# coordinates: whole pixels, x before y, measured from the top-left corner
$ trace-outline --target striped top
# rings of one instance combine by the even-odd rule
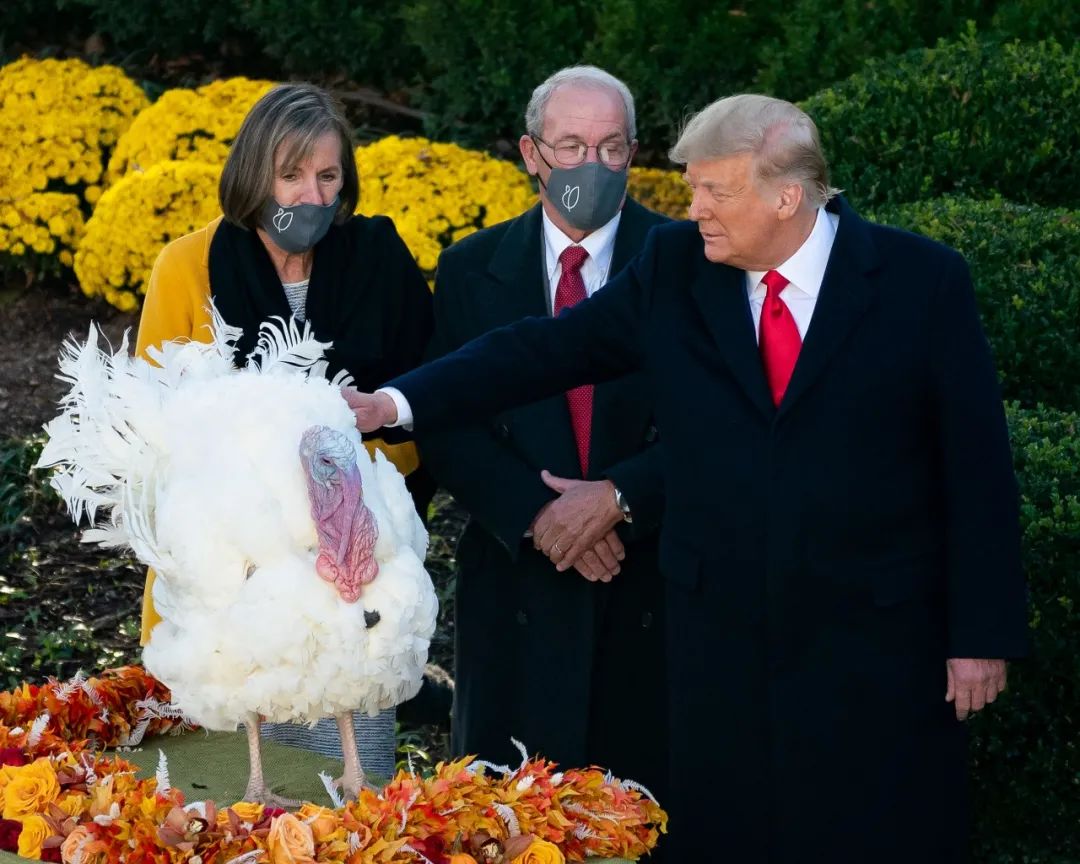
[[[306,279],[298,282],[282,283],[293,316],[298,323],[303,323],[305,319],[305,312],[306,298],[310,279]]]

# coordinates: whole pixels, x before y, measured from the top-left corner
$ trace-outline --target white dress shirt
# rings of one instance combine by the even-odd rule
[[[542,209],[543,230],[549,311],[554,314],[555,293],[562,270],[559,258],[564,250],[572,245],[580,245],[589,253],[581,268],[581,274],[585,284],[586,296],[590,297],[608,281],[618,225],[621,217],[621,210],[607,223],[584,238],[580,243],[576,244],[552,222],[546,211]]]
[[[813,228],[808,238],[791,257],[774,269],[790,282],[780,293],[780,297],[791,311],[801,338],[805,339],[821,287],[834,240],[839,217],[820,208]],[[755,338],[760,337],[760,319],[767,291],[762,279],[766,271],[746,271],[746,284],[754,324]]]
[[[608,281],[616,234],[621,215],[621,209],[611,220],[585,237],[579,244],[589,253],[581,268],[581,273],[588,298]],[[559,259],[562,252],[575,243],[552,222],[546,211],[542,209],[543,242],[545,254],[546,287],[549,311],[554,314],[555,293],[562,270]],[[414,419],[411,407],[402,393],[394,387],[385,387],[375,391],[388,394],[394,402],[398,413],[398,420],[393,426],[403,426],[410,430]]]

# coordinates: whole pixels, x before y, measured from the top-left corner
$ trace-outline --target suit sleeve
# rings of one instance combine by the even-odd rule
[[[988,342],[980,325],[970,273],[961,256],[952,254],[945,267],[930,318],[939,453],[945,525],[949,656],[968,658],[1010,658],[1027,654],[1026,599],[1022,575],[1017,484],[1013,470],[1007,428],[998,382]]]
[[[473,517],[505,546],[512,559],[516,559],[523,536],[539,510],[557,496],[541,480],[538,472],[524,462],[508,444],[497,437],[489,424],[481,422],[466,423],[418,432],[417,436],[422,458],[435,477]],[[451,256],[443,254],[437,273],[434,300],[434,335],[428,351],[428,358],[436,359],[458,348],[463,341],[456,323],[466,321],[471,311],[464,307],[460,288],[466,275],[451,263]]]
[[[382,365],[388,376],[399,375],[414,369],[421,364],[433,331],[432,295],[426,280],[411,253],[390,219],[382,218],[377,221],[379,228],[373,253],[382,257],[382,263],[377,283],[385,290],[394,292],[394,302],[389,306],[394,312],[384,339],[385,352]],[[380,438],[388,444],[398,444],[413,440],[412,433],[400,428],[383,429]]]
[[[490,332],[434,362],[387,383],[401,391],[412,409],[415,428],[422,430],[481,420],[498,412],[534,402],[582,384],[604,382],[641,368],[644,363],[644,333],[650,287],[654,278],[657,230],[652,231],[641,254],[608,285],[556,318],[529,318]]]
[[[657,442],[631,457],[609,467],[604,474],[624,495],[630,507],[632,520],[629,532],[634,537],[645,536],[660,525],[664,504],[664,480],[662,460],[661,442]]]

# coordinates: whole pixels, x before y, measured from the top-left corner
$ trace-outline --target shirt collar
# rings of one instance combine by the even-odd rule
[[[794,254],[775,269],[794,286],[809,296],[816,298],[820,291],[835,236],[837,218],[819,207],[814,226],[809,236]],[[764,296],[767,288],[760,282],[766,271],[747,271],[747,286],[750,296]]]
[[[613,254],[615,237],[622,213],[621,208],[610,221],[589,234],[579,243],[589,254],[589,260],[598,268],[597,272],[604,273],[608,271]],[[576,244],[556,226],[541,205],[547,269],[549,280],[551,279],[559,262],[559,257],[566,248]]]

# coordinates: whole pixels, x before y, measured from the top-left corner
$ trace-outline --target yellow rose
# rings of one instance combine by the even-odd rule
[[[333,810],[311,803],[304,803],[296,813],[298,819],[311,828],[315,842],[323,842],[336,832],[340,826],[340,822]]]
[[[22,820],[22,828],[18,840],[18,855],[24,858],[40,859],[43,843],[52,833],[46,820],[40,815],[34,814],[26,817]]]
[[[71,864],[79,855],[81,847],[91,839],[90,831],[86,825],[77,825],[64,841],[61,847],[61,855],[62,861],[66,864]]]
[[[249,822],[254,823],[258,822],[262,815],[264,809],[264,805],[259,803],[243,802],[239,802],[228,808],[233,811],[242,822]]]
[[[17,769],[3,791],[3,818],[20,820],[29,815],[44,810],[47,804],[56,800],[61,790],[54,770],[48,758],[41,758],[30,764]]]
[[[551,842],[537,839],[532,841],[523,853],[512,859],[511,864],[565,864],[565,857],[559,848]]]
[[[72,793],[57,802],[60,809],[68,816],[80,816],[87,806],[88,797],[80,793]]]
[[[271,823],[267,844],[271,864],[314,864],[314,841],[312,829],[290,813],[284,813],[274,818]]]

